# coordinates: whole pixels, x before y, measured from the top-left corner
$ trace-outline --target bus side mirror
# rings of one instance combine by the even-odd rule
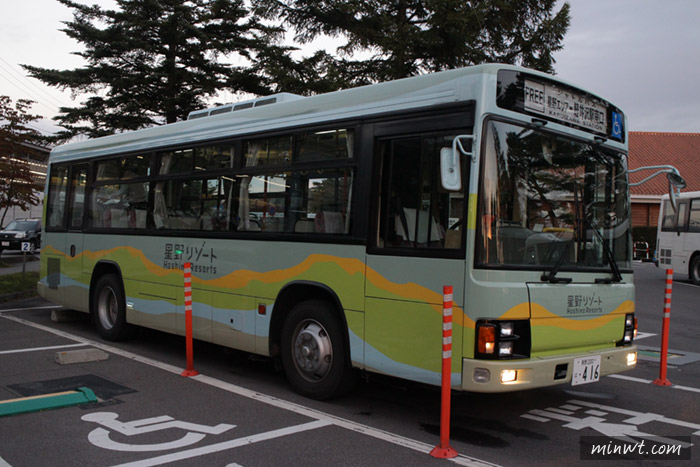
[[[459,164],[460,156],[454,148],[444,147],[440,151],[440,163],[441,183],[443,188],[448,191],[457,191],[461,190],[461,172]]]
[[[447,147],[443,147],[440,151],[440,163],[441,183],[444,190],[451,191],[460,191],[462,188],[461,173],[460,154],[464,154],[474,161],[473,155],[471,151],[471,144],[473,144],[474,138],[472,135],[459,135],[453,139],[451,148]],[[463,140],[469,141],[468,149],[464,147]]]
[[[687,185],[686,181],[679,174],[675,172],[668,172],[667,175],[669,190],[669,200],[672,208],[675,213],[677,210],[677,199],[680,193],[680,190],[686,187]]]

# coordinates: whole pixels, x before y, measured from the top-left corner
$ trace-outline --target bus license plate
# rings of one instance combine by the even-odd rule
[[[571,384],[576,385],[584,384],[599,381],[600,375],[601,355],[597,355],[595,356],[584,357],[575,359],[573,365],[573,370]]]

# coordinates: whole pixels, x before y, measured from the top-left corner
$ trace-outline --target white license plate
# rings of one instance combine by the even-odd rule
[[[10,246],[10,242],[6,241],[3,241],[2,244],[2,246]]]
[[[599,381],[600,376],[601,356],[596,354],[595,356],[583,357],[575,359],[573,365],[573,370],[571,384],[576,385],[584,384]]]

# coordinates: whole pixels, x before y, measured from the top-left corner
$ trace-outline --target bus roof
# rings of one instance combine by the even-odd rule
[[[205,117],[188,119],[184,121],[58,146],[51,152],[51,162],[58,162],[150,150],[184,144],[194,144],[281,128],[315,124],[364,117],[395,111],[426,108],[482,97],[485,83],[493,81],[495,90],[496,76],[499,70],[509,69],[553,79],[549,74],[504,64],[486,64],[439,72],[295,99],[281,99],[277,103],[218,114],[211,113]]]
[[[686,191],[688,192],[681,191],[679,195],[678,194],[678,199],[696,198],[700,198],[700,191]],[[661,200],[668,200],[670,197],[668,193],[661,195]]]

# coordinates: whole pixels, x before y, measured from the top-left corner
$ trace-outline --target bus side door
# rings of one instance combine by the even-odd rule
[[[88,173],[88,163],[72,165],[70,172],[68,191],[67,216],[67,231],[65,235],[65,253],[62,268],[64,276],[68,278],[67,288],[64,300],[65,306],[81,311],[89,312],[89,296],[90,270],[86,273],[82,270],[83,260],[83,247],[84,235],[82,230],[85,208],[85,195]]]
[[[463,221],[466,212],[464,192],[448,192],[442,188],[439,178],[439,160],[441,148],[452,145],[453,133],[415,135],[375,139],[375,153],[380,166],[377,196],[371,196],[376,203],[376,225],[369,228],[372,233],[366,263],[365,357],[366,369],[431,384],[439,384],[442,352],[442,319],[443,285],[453,285],[456,310],[463,305],[465,274]],[[454,315],[453,338],[453,372],[461,373],[462,314],[457,311]]]

